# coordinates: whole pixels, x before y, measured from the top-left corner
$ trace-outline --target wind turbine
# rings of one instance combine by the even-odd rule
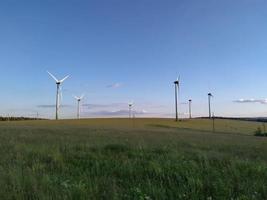
[[[208,93],[208,98],[209,112],[209,117],[211,120],[212,115],[211,117],[211,97],[212,97],[214,96],[210,93]]]
[[[128,104],[129,108],[129,118],[133,117],[132,116],[132,108],[134,104],[133,102],[129,102]]]
[[[178,96],[180,88],[180,75],[175,82],[174,80],[175,88],[175,107],[176,117],[176,121],[178,121]]]
[[[58,120],[58,115],[60,104],[60,100],[59,91],[61,91],[61,87],[60,87],[61,85],[69,76],[64,77],[63,79],[59,80],[52,74],[48,71],[47,72],[56,82],[57,87],[56,96],[56,120]],[[62,93],[60,94],[62,95]],[[62,96],[61,97],[62,100]]]
[[[85,95],[84,94],[79,97],[75,96],[74,97],[77,101],[77,119],[80,119],[80,103],[82,99],[83,99]]]
[[[193,118],[192,117],[191,109],[192,107],[192,101],[193,100],[189,99],[189,119]]]

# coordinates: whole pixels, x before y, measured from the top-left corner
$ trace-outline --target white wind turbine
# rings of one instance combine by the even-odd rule
[[[56,120],[58,120],[58,115],[60,104],[60,100],[59,91],[61,91],[61,87],[60,87],[61,85],[69,76],[64,77],[62,80],[58,80],[55,76],[48,71],[47,72],[56,82],[57,87],[56,96]],[[61,100],[62,98],[62,92],[61,94]]]
[[[212,95],[212,93],[208,93],[208,99],[209,113],[209,119],[213,118],[212,117],[211,112],[211,98],[215,96]]]
[[[77,101],[77,119],[80,119],[80,103],[82,99],[83,99],[85,95],[84,94],[79,97],[75,96],[74,97]]]
[[[132,108],[134,104],[133,102],[130,102],[128,103],[129,107],[129,118],[132,118]]]
[[[178,112],[178,103],[179,99],[177,98],[179,98],[180,90],[180,75],[175,82],[174,80],[175,88],[175,110],[176,116],[176,120],[177,122],[179,117]]]

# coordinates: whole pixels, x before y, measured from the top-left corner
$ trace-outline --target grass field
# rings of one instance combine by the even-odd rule
[[[253,136],[254,132],[262,123],[227,120],[215,120],[215,132],[212,131],[212,121],[203,119],[187,120],[177,123],[169,119],[91,119],[89,120],[35,121],[0,122],[0,199],[130,199],[138,199],[142,200],[155,199],[203,199],[207,200],[220,199],[238,199],[242,200],[267,199],[267,138]]]

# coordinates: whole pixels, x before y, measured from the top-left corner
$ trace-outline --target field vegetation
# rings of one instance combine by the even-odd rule
[[[142,200],[155,199],[201,199],[206,200],[221,199],[260,200],[267,199],[267,138],[254,136],[256,130],[262,123],[231,120],[215,120],[215,132],[211,120],[204,119],[184,120],[177,123],[170,119],[83,119],[85,120],[33,121],[0,122],[0,199],[119,199],[138,199]]]

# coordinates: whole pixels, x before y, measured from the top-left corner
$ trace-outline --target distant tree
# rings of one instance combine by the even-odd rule
[[[0,121],[18,121],[33,120],[45,120],[41,118],[36,118],[22,117],[6,117],[0,116]]]
[[[264,136],[266,134],[262,132],[261,127],[258,127],[257,130],[256,130],[254,135],[257,136]]]

